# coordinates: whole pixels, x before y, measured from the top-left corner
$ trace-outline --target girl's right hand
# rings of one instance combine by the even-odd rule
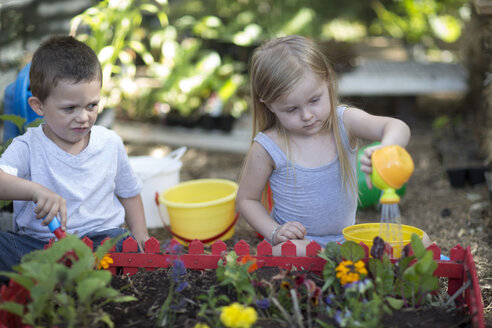
[[[54,217],[58,215],[60,220],[62,230],[66,230],[67,215],[66,202],[64,198],[48,189],[40,185],[40,188],[36,188],[33,195],[33,201],[36,205],[34,211],[36,214],[36,218],[40,219],[44,218],[41,225],[48,225]]]
[[[278,231],[275,235],[272,241],[273,245],[276,245],[280,243],[284,242],[288,240],[299,239],[303,239],[307,232],[305,227],[300,222],[296,221],[289,221],[281,226]]]

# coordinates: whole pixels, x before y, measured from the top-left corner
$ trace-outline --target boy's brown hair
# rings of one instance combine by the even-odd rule
[[[51,91],[57,84],[61,80],[69,81],[75,83],[86,81],[90,82],[98,79],[102,82],[102,73],[100,63],[96,54],[90,47],[71,36],[61,35],[63,36],[54,36],[43,42],[33,55],[30,70],[30,86],[32,94],[42,102],[48,97]]]

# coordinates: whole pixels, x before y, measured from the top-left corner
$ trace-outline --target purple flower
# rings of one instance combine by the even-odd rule
[[[270,301],[266,298],[262,298],[264,299],[258,300],[256,302],[256,306],[257,304],[258,308],[262,309],[266,309],[270,307]]]
[[[176,292],[180,292],[189,287],[190,285],[189,286],[188,282],[180,282],[177,287],[176,290]]]
[[[325,299],[325,303],[328,305],[329,305],[333,304],[334,300],[334,298],[335,298],[333,294],[329,294]]]
[[[173,261],[173,266],[171,271],[171,275],[173,279],[173,281],[177,283],[181,278],[183,276],[186,274],[186,269],[182,260],[181,260],[178,259]]]

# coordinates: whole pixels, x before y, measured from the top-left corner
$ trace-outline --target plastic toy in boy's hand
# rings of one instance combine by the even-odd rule
[[[48,225],[48,228],[49,226],[51,232],[53,232],[58,239],[60,239],[66,237],[66,232],[61,229],[61,225],[59,219],[56,217],[54,217]]]

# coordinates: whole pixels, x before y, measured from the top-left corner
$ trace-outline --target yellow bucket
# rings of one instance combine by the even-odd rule
[[[382,228],[380,223],[367,223],[363,224],[358,224],[347,227],[343,229],[343,234],[346,240],[350,240],[358,243],[362,242],[368,246],[370,251],[372,246],[374,237],[378,236]],[[422,230],[412,226],[405,225],[401,225],[401,234],[403,241],[399,240],[385,240],[385,242],[389,242],[393,249],[393,257],[397,258],[401,256],[402,247],[411,242],[411,235],[414,233],[418,235],[421,240],[424,234]],[[386,223],[392,226],[388,229],[397,229],[398,224],[392,223]]]
[[[187,245],[189,241],[196,239],[203,241],[205,243],[210,244],[219,239],[226,240],[230,238],[234,235],[235,213],[235,202],[238,185],[235,182],[223,179],[198,179],[180,183],[170,188],[159,195],[159,202],[166,206],[169,216],[171,231],[175,239],[179,241],[182,245]]]

